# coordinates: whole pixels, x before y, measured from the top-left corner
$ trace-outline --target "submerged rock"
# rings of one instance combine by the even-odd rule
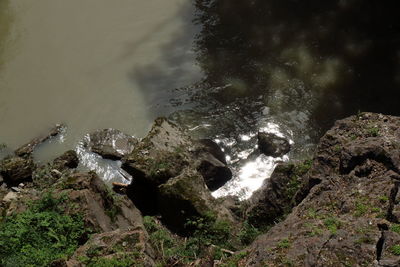
[[[31,179],[35,166],[34,162],[33,162],[32,158],[12,157],[11,158],[7,158],[1,161],[0,162],[0,173],[3,177],[4,181],[9,185],[17,185],[20,183]]]
[[[35,138],[28,143],[19,148],[15,151],[15,154],[20,157],[23,157],[31,155],[36,147],[37,146],[53,137],[54,137],[58,135],[65,129],[65,125],[59,124],[58,124],[53,128],[49,131],[49,132],[42,136]]]
[[[137,139],[118,130],[109,128],[111,129],[107,129],[99,130],[90,134],[84,145],[91,151],[98,154],[106,159],[116,160],[120,160],[122,157],[131,153],[138,142]]]
[[[280,137],[274,134],[270,133],[259,132],[258,135],[258,146],[260,151],[264,154],[268,156],[276,157],[280,157],[286,154],[290,151],[291,147],[291,146],[288,140],[282,137]]]
[[[314,161],[295,197],[301,202],[286,219],[258,238],[247,250],[249,254],[245,257],[244,266],[259,266],[265,262],[274,267],[289,262],[294,266],[400,266],[400,253],[396,250],[400,240],[398,228],[399,219],[394,211],[399,210],[398,194],[400,185],[399,166],[400,145],[400,118],[369,113],[365,113],[336,122],[335,126],[324,135],[319,144]]]

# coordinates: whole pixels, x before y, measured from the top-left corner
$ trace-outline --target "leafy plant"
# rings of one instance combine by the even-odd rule
[[[47,193],[38,201],[31,203],[29,208],[25,211],[19,214],[10,217],[6,217],[0,224],[0,266],[46,266],[56,259],[65,258],[71,255],[87,236],[90,231],[86,229],[81,215],[77,214],[71,216],[63,214],[62,203],[66,200],[66,196],[57,199],[52,197],[51,193]]]

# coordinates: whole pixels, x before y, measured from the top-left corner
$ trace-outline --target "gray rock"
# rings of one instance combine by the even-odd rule
[[[274,134],[270,133],[259,132],[258,135],[258,142],[259,150],[264,154],[268,156],[276,157],[280,157],[286,154],[290,151],[291,147],[291,146],[288,140],[284,138],[278,136]]]
[[[122,157],[131,153],[138,142],[137,139],[129,135],[125,134],[118,130],[109,128],[109,129],[99,130],[90,134],[89,135],[88,140],[86,140],[85,145],[89,150],[102,156],[103,158],[115,160],[120,160]]]

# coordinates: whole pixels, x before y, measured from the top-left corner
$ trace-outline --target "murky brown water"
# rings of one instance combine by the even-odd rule
[[[199,79],[201,72],[195,65],[195,58],[192,51],[192,42],[197,28],[191,24],[193,8],[189,0],[121,0],[117,2],[106,0],[14,0],[10,1],[0,0],[0,126],[0,140],[13,148],[27,141],[56,123],[64,123],[69,126],[64,147],[72,147],[88,132],[95,129],[113,127],[134,135],[142,136],[146,133],[153,119],[158,115],[168,113],[168,100],[172,89],[191,84]]]

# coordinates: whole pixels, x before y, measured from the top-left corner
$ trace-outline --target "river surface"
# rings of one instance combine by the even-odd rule
[[[66,132],[60,137],[41,147],[35,155],[36,159],[43,162],[51,159],[66,149],[76,149],[79,153],[84,167],[98,170],[106,180],[122,180],[117,175],[119,163],[104,161],[80,147],[80,142],[89,131],[105,128],[116,128],[138,137],[144,136],[157,116],[166,116],[188,130],[195,137],[212,138],[224,148],[236,178],[213,195],[217,196],[234,193],[249,196],[270,174],[279,161],[303,159],[310,156],[319,137],[336,120],[361,111],[371,111],[400,115],[400,25],[393,5],[379,1],[344,0],[338,1],[300,1],[256,0],[250,1],[214,0],[121,0],[117,2],[105,0],[0,0],[0,143],[7,144],[9,152],[57,123],[67,124]],[[293,151],[282,158],[273,158],[260,155],[247,158],[256,150],[256,135],[259,130],[276,133],[289,139],[293,145]]]

